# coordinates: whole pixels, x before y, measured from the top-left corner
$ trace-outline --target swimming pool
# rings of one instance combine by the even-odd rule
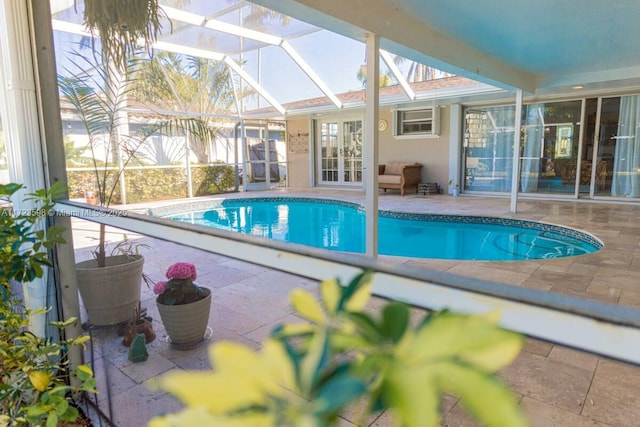
[[[423,258],[466,260],[527,260],[575,256],[594,252],[602,248],[602,243],[590,234],[578,230],[537,222],[495,217],[404,213],[391,211],[379,211],[379,254],[384,255]],[[173,220],[217,228],[332,250],[361,253],[365,253],[365,213],[360,205],[344,201],[304,198],[278,197],[274,198],[259,198],[227,199],[187,213],[171,214],[158,214]]]

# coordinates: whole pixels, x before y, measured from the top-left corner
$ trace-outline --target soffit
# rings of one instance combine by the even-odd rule
[[[380,46],[389,51],[443,70],[508,89],[521,88],[533,94],[545,94],[551,91],[562,91],[577,85],[596,88],[609,87],[640,87],[640,25],[640,2],[633,0],[565,0],[561,1],[489,0],[478,2],[467,0],[354,0],[252,0],[257,3],[321,27],[361,40],[370,32],[381,36]]]

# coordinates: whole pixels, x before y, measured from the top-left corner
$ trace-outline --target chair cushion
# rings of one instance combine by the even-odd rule
[[[384,175],[400,175],[405,164],[406,163],[400,162],[388,162],[390,163],[386,163]]]
[[[378,176],[378,180],[379,184],[400,184],[401,182],[401,175],[390,175],[384,174],[386,175],[380,175]]]

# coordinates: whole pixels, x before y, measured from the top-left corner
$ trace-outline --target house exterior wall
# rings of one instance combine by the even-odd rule
[[[417,162],[423,165],[421,172],[422,182],[436,182],[445,189],[449,178],[449,106],[440,107],[439,127],[440,131],[438,137],[395,138],[393,135],[394,111],[387,109],[381,109],[378,119],[387,121],[388,125],[387,129],[379,133],[379,163],[392,162]],[[289,188],[308,188],[312,187],[313,166],[315,162],[313,135],[309,128],[310,119],[306,117],[289,119],[287,125],[288,164],[289,182]],[[347,115],[353,118],[353,111]]]
[[[394,161],[422,163],[423,167],[421,171],[422,182],[436,182],[445,189],[449,178],[449,106],[440,108],[439,126],[440,130],[438,137],[394,138],[393,133],[393,110],[380,110],[380,119],[388,120],[389,126],[385,131],[380,133],[379,146],[379,164]]]
[[[312,170],[310,166],[311,162],[310,157],[312,153],[310,149],[313,145],[311,133],[309,129],[309,124],[310,120],[307,118],[295,118],[287,121],[286,128],[287,154],[288,188],[311,188],[311,182]]]

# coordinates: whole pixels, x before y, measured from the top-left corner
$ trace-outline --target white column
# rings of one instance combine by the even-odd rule
[[[521,123],[523,94],[522,89],[518,89],[516,93],[515,118],[514,129],[514,145],[513,143],[514,150],[513,155],[512,178],[510,213],[517,213],[517,200],[518,188],[520,177],[520,145]]]
[[[452,195],[454,186],[458,184],[461,190],[463,187],[461,179],[464,179],[461,172],[461,159],[462,125],[462,108],[460,104],[451,104],[449,108],[450,113],[449,144],[449,179],[453,180],[452,184],[447,186],[447,193]],[[435,109],[440,107],[434,106]]]
[[[378,255],[378,170],[379,156],[378,127],[379,89],[378,85],[379,79],[379,37],[374,34],[368,34],[366,41],[366,53],[367,57],[366,72],[367,77],[364,131],[364,160],[363,164],[365,184],[366,243],[366,255],[376,259]]]
[[[9,164],[9,175],[11,181],[24,184],[26,189],[16,194],[13,199],[14,209],[28,209],[34,206],[32,202],[23,202],[24,195],[41,188],[45,187],[44,163],[34,76],[34,65],[32,60],[27,2],[23,0],[0,0],[0,59],[2,88],[0,95],[2,121]],[[46,306],[46,272],[45,277],[24,285],[24,300],[29,310]],[[43,314],[32,319],[30,327],[34,334],[44,336],[46,318]]]
[[[190,158],[191,151],[190,148],[190,138],[189,133],[185,133],[185,163],[187,179],[188,198],[193,198],[192,168],[191,170]]]

